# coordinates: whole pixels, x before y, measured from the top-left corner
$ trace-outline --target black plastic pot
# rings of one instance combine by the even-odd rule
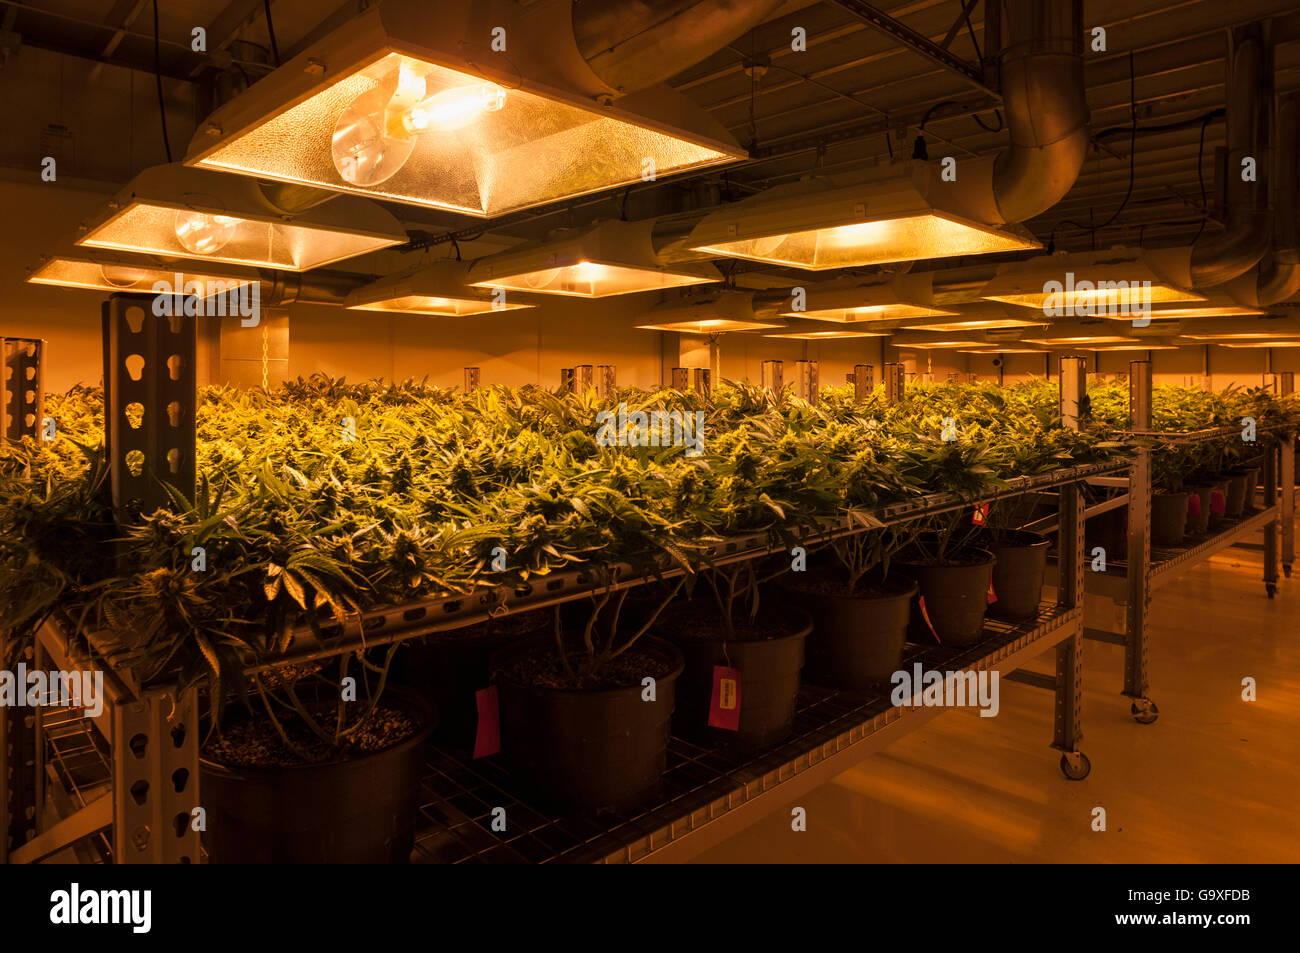
[[[1246,501],[1248,473],[1244,470],[1237,470],[1228,472],[1228,481],[1225,505],[1225,516],[1232,519],[1240,518],[1244,510]]]
[[[413,736],[384,751],[330,763],[266,768],[228,767],[203,758],[200,764],[200,789],[208,821],[204,841],[212,864],[407,864],[413,848],[418,791],[424,766],[424,746],[434,726],[433,708],[415,694],[390,687],[384,694],[385,701],[395,701],[423,727]]]
[[[1052,542],[1048,536],[1023,530],[1008,531],[1004,530],[981,540],[979,545],[996,557],[991,580],[996,600],[989,607],[989,613],[998,618],[1012,620],[1028,619],[1037,615],[1045,579],[1048,550]]]
[[[490,661],[494,653],[509,643],[548,632],[553,624],[550,609],[506,616],[460,630],[435,634],[407,644],[398,654],[396,679],[428,695],[436,706],[439,724],[432,738],[436,743],[447,747],[468,748],[474,744],[478,719],[476,692],[488,686],[490,679]]]
[[[1199,502],[1199,512],[1193,511],[1190,505],[1190,496],[1186,534],[1190,536],[1197,536],[1206,534],[1209,528],[1210,508],[1213,487],[1207,484],[1188,487],[1189,494],[1195,494]]]
[[[667,673],[656,675],[655,701],[644,701],[642,684],[609,689],[555,689],[521,682],[503,671],[517,661],[555,651],[553,638],[545,637],[514,643],[499,650],[491,661],[494,679],[498,686],[502,755],[543,805],[565,812],[627,811],[639,807],[658,793],[666,765],[666,753],[678,679],[684,669],[681,654],[670,642],[644,635],[629,652],[648,652]]]
[[[772,629],[771,638],[726,640],[700,635],[692,623],[698,618],[718,619],[717,608],[698,599],[671,607],[656,624],[655,632],[672,641],[684,655],[685,668],[679,688],[677,710],[673,720],[674,732],[686,738],[702,739],[731,750],[750,751],[783,741],[789,734],[795,711],[801,673],[805,660],[805,641],[813,626],[808,613],[777,605],[760,613],[761,624]],[[708,726],[714,667],[722,665],[740,670],[740,707],[738,731]]]
[[[842,573],[811,568],[808,572],[788,573],[777,582],[788,600],[805,609],[812,619],[812,630],[806,641],[806,679],[815,683],[852,691],[863,691],[876,684],[887,681],[899,667],[910,618],[910,605],[918,589],[916,580],[896,574],[885,580],[871,576],[851,595],[843,592]]]
[[[936,635],[942,645],[952,647],[966,646],[979,641],[983,634],[984,621],[988,605],[987,596],[996,559],[992,553],[983,549],[968,549],[958,554],[958,561],[939,563],[910,559],[904,561],[901,566],[919,581],[918,598],[913,607],[908,639],[915,642],[934,644]],[[924,616],[919,603],[924,598],[925,610]]]
[[[1243,467],[1246,475],[1246,487],[1243,514],[1253,512],[1255,508],[1256,491],[1260,484],[1260,467]]]
[[[1166,547],[1176,547],[1182,545],[1186,534],[1189,517],[1188,492],[1175,493],[1157,492],[1152,495],[1151,532],[1151,545]]]

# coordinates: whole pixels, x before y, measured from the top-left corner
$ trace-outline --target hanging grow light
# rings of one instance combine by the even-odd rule
[[[634,326],[639,329],[699,334],[714,334],[732,331],[747,331],[786,328],[786,322],[755,316],[752,296],[742,292],[723,292],[699,297],[673,297],[653,307],[643,321]]]
[[[81,229],[78,245],[184,258],[304,271],[407,241],[407,235],[396,218],[376,203],[352,197],[318,193],[318,204],[295,212],[276,207],[256,181],[170,164],[144,170]]]
[[[126,255],[91,249],[73,248],[67,251],[43,257],[31,271],[26,280],[31,283],[117,292],[183,294],[202,298],[259,283],[261,279],[256,271],[220,265],[204,265],[196,269],[182,262],[163,262],[156,258]]]
[[[1000,266],[996,275],[979,293],[982,298],[1040,310],[1046,317],[1108,317],[1128,320],[1156,317],[1152,305],[1160,303],[1207,301],[1205,297],[1165,281],[1146,262],[1141,251],[1133,249],[1113,249],[1105,252],[1058,254]]]
[[[833,187],[824,180],[812,180],[775,188],[722,208],[701,220],[682,244],[699,252],[814,270],[831,269],[903,261],[1041,248],[1040,244],[1023,228],[1011,225],[994,227],[934,208],[913,183],[911,175],[894,174],[887,178],[850,187]]]
[[[635,222],[609,221],[571,235],[510,250],[478,260],[470,269],[469,282],[479,288],[502,288],[529,293],[565,295],[594,298],[721,281],[717,267],[708,262],[679,262],[668,265],[656,254],[651,241],[652,221]]]
[[[442,261],[407,274],[387,277],[356,289],[344,301],[344,308],[439,316],[464,316],[534,307],[533,304],[510,299],[502,289],[490,290],[465,285],[471,264],[455,261]]]
[[[1273,340],[1242,342],[1218,342],[1219,346],[1234,349],[1269,348],[1283,348],[1300,347],[1300,340],[1293,339],[1289,340]]]
[[[422,0],[386,0],[329,34],[217,111],[198,130],[184,162],[188,165],[360,194],[480,216],[495,216],[532,206],[744,158],[746,154],[716,120],[681,94],[660,85],[608,103],[618,94],[600,81],[578,53],[572,36],[570,3],[547,0],[501,15],[511,19],[508,52],[492,49],[494,23],[480,0],[442,3],[434,16]]]
[[[1059,336],[1035,338],[1023,338],[1024,342],[1056,347],[1062,346],[1120,344],[1141,344],[1140,338],[1122,336],[1106,335],[1075,335],[1073,336]]]
[[[825,330],[807,330],[764,334],[763,337],[803,340],[824,340],[875,337],[881,337],[889,335],[889,331],[874,331],[855,329],[829,329]]]

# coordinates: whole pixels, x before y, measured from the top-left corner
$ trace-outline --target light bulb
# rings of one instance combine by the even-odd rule
[[[426,99],[402,113],[402,125],[407,132],[413,134],[429,129],[444,132],[456,131],[469,125],[478,119],[483,113],[499,111],[505,104],[505,90],[493,82],[444,90]]]
[[[101,276],[105,283],[117,288],[129,288],[137,285],[149,277],[149,272],[143,269],[128,266],[112,265],[100,265]]]
[[[174,218],[174,228],[177,239],[191,253],[202,255],[213,255],[229,242],[240,223],[239,219],[222,215],[211,215],[204,213],[178,209]]]

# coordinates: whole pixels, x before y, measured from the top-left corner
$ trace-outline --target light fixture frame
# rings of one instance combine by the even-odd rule
[[[1099,283],[1123,282],[1130,288],[1134,283],[1149,282],[1154,289],[1166,289],[1170,296],[1159,300],[1182,303],[1208,301],[1206,297],[1169,281],[1153,268],[1141,249],[1114,248],[1095,252],[1058,253],[1018,262],[1010,262],[999,266],[996,274],[979,292],[979,298],[1039,312],[1044,316],[1044,323],[1075,318],[1106,318],[1131,321],[1136,317],[1155,317],[1157,307],[1138,315],[1131,313],[1099,313],[1095,310],[1080,313],[1066,300],[1061,306],[1068,310],[1062,315],[1049,315],[1046,310],[1048,296],[1054,293],[1064,295],[1070,286],[1086,280],[1095,290]],[[1050,282],[1062,285],[1062,292],[1049,292],[1045,290]],[[1044,300],[1031,303],[1023,298],[1041,296]],[[1158,304],[1158,299],[1152,298],[1151,305]],[[1081,276],[1072,280],[1071,274]]]
[[[164,279],[172,289],[171,294],[184,294],[184,288],[177,289],[173,280],[178,273],[184,278],[219,281],[234,286],[258,284],[259,295],[265,292],[266,278],[256,269],[219,263],[167,260],[154,256],[130,254],[105,249],[81,247],[73,245],[39,257],[36,264],[27,268],[26,283],[115,293],[157,294],[152,284]],[[158,273],[147,280],[148,285],[118,284],[106,279],[99,283],[60,281],[40,277],[43,272],[56,266],[61,262],[100,268],[122,268],[137,269]],[[207,292],[205,284],[204,297],[230,290],[231,286]]]
[[[80,246],[170,258],[302,272],[377,251],[409,241],[403,226],[390,212],[371,200],[319,191],[317,203],[297,211],[276,207],[256,180],[171,163],[144,169],[94,215],[79,226],[76,244]],[[126,244],[95,238],[126,222],[134,209],[150,208],[234,217],[246,222],[346,236],[370,242],[367,247],[300,262],[275,261],[268,258],[255,260],[219,254],[203,255],[190,251],[171,231],[168,243]]]
[[[713,158],[653,170],[657,179],[749,158],[747,153],[712,115],[667,85],[653,86],[622,97],[594,74],[579,53],[572,35],[570,0],[540,0],[526,7],[487,0],[444,0],[434,17],[423,0],[384,0],[327,34],[201,122],[185,157],[184,164],[483,217],[491,217],[629,185],[644,178],[645,169],[639,165],[634,173],[500,207],[477,207],[426,196],[399,194],[383,187],[390,179],[370,187],[348,183],[335,170],[331,181],[294,177],[267,161],[260,167],[220,160],[219,154],[251,133],[393,54],[465,75],[471,81],[493,82],[507,91],[521,92],[712,152]],[[508,54],[492,49],[494,26],[510,22]],[[328,142],[335,129],[331,127],[317,132]]]
[[[536,307],[536,303],[511,301],[508,293],[504,305],[498,307],[496,290],[471,286],[466,283],[472,263],[447,259],[395,275],[384,277],[355,289],[347,295],[343,303],[344,309],[437,317],[468,317],[519,310]],[[430,309],[387,307],[378,307],[385,302],[397,301],[406,298],[436,298],[460,302],[475,308],[467,311],[441,311]]]

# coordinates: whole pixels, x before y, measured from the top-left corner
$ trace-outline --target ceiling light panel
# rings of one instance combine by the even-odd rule
[[[866,184],[837,188],[824,181],[803,182],[766,192],[727,206],[701,220],[684,242],[687,248],[706,253],[813,270],[822,270],[903,261],[1041,248],[1040,244],[1020,226],[994,227],[932,208],[912,183],[911,175],[895,175]]]
[[[408,237],[397,219],[377,204],[360,199],[315,193],[323,202],[297,212],[275,207],[257,182],[172,164],[144,170],[91,221],[83,224],[78,245],[181,258],[267,267],[300,272],[405,242]]]
[[[593,75],[562,40],[569,26],[538,4],[524,35],[515,26],[508,56],[481,46],[491,41],[488,29],[473,19],[473,3],[444,3],[435,16],[418,0],[386,0],[327,36],[201,123],[185,164],[488,217],[641,181],[649,169],[657,177],[732,161],[747,155],[711,116],[681,95],[661,86],[600,105],[589,87]]]
[[[386,277],[351,292],[344,301],[344,308],[435,316],[465,316],[535,307],[530,303],[511,299],[504,291],[482,289],[465,284],[471,264],[454,261],[438,262],[409,274]]]

